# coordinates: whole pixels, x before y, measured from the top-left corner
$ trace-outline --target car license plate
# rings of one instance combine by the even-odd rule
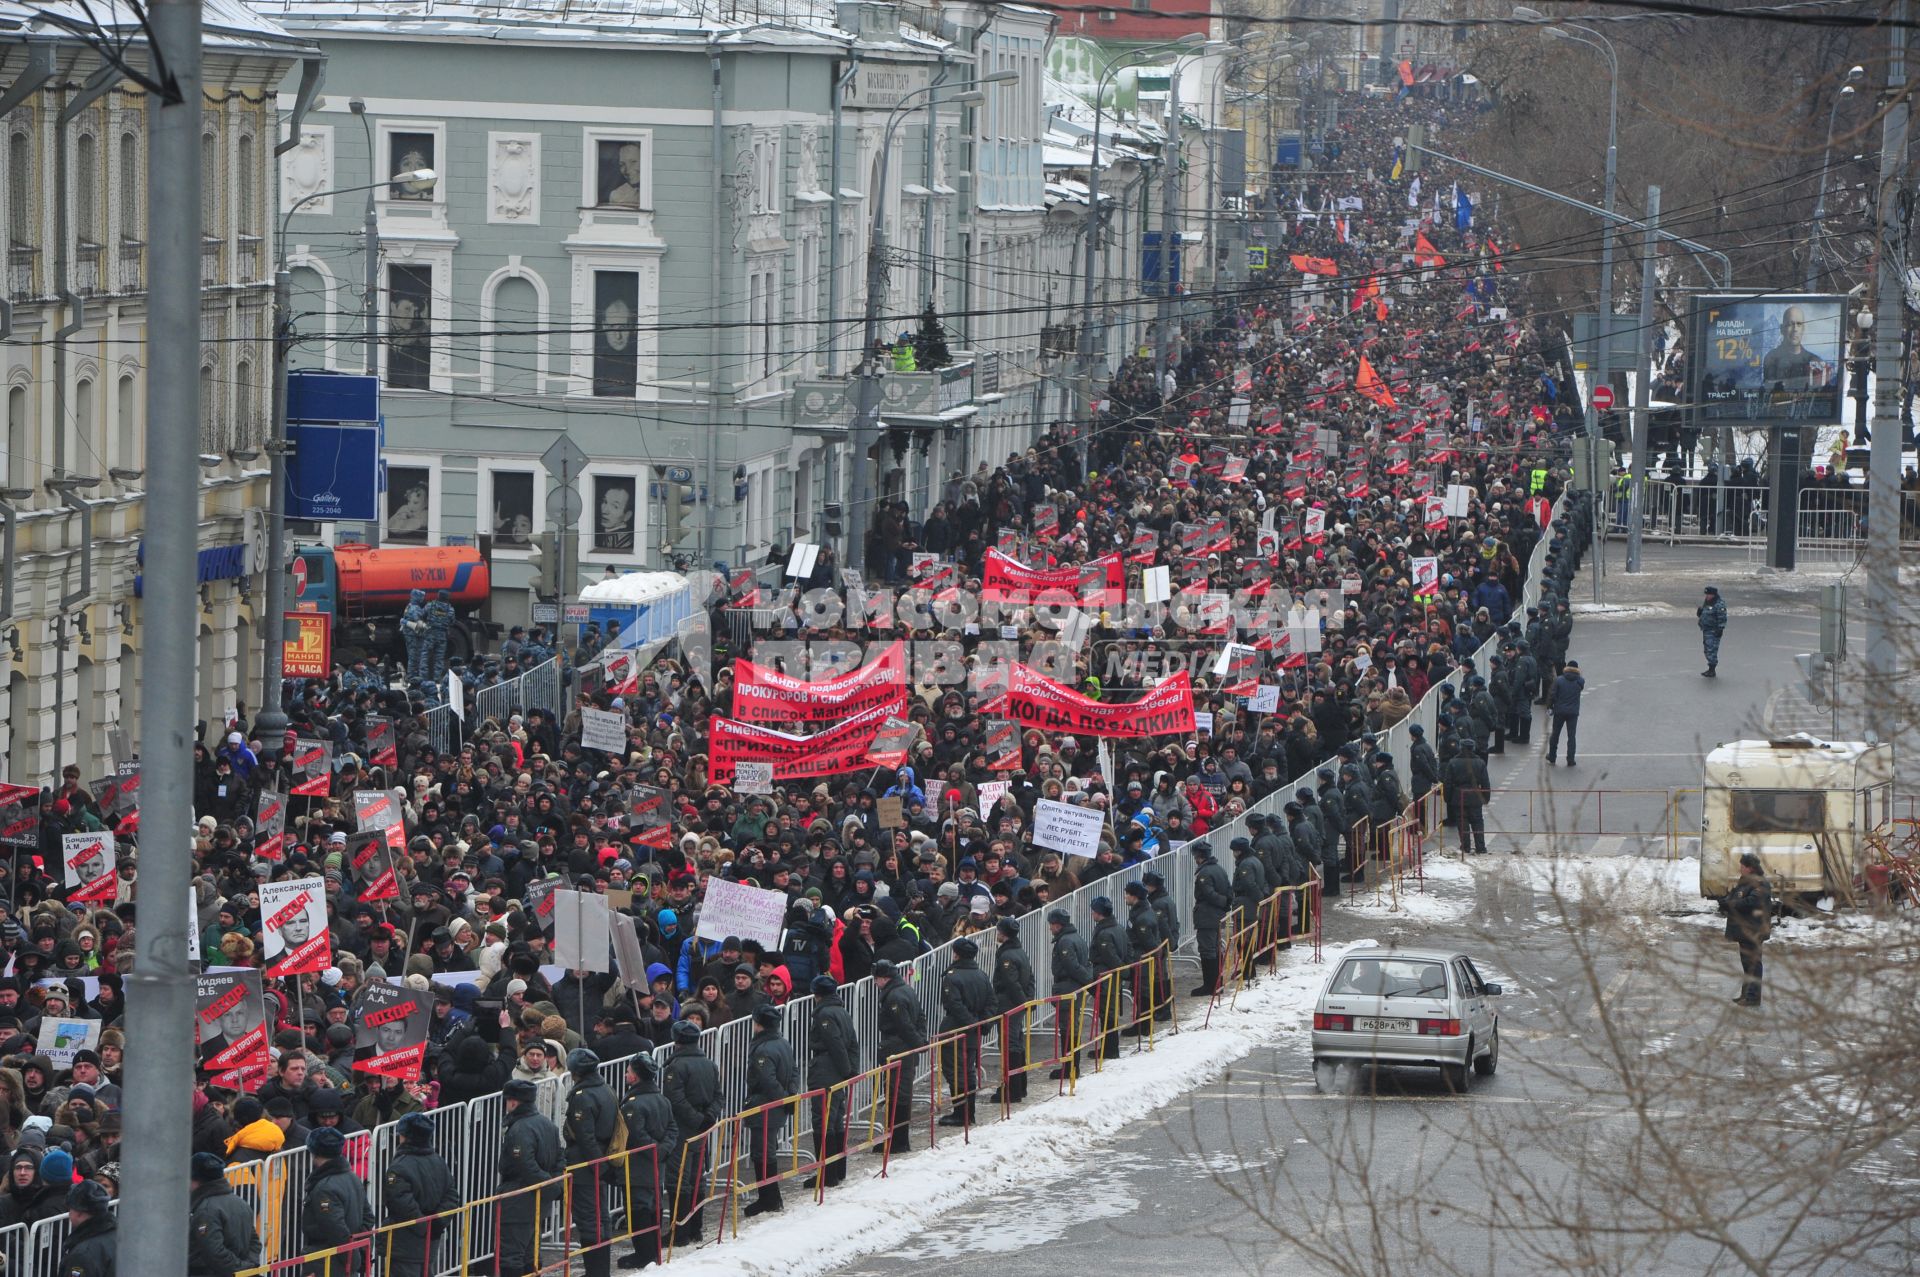
[[[1358,1018],[1355,1022],[1356,1031],[1371,1032],[1410,1033],[1414,1031],[1414,1020],[1405,1018]]]

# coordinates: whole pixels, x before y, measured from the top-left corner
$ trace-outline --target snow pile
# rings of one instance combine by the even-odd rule
[[[1456,921],[1467,916],[1474,908],[1474,872],[1461,860],[1430,856],[1422,863],[1424,883],[1408,878],[1401,879],[1396,891],[1383,884],[1378,892],[1350,883],[1341,899],[1329,903],[1343,912],[1364,917],[1443,922]]]
[[[1620,915],[1668,915],[1717,912],[1715,904],[1699,895],[1699,861],[1691,856],[1672,859],[1625,856],[1559,856],[1518,860],[1510,866],[1524,875],[1534,891],[1549,898],[1542,908],[1552,911],[1554,898],[1569,905],[1601,907]]]
[[[937,1150],[920,1150],[891,1162],[885,1180],[877,1176],[877,1158],[857,1157],[848,1181],[815,1207],[796,1187],[786,1213],[749,1224],[739,1237],[675,1255],[670,1270],[680,1277],[813,1277],[869,1254],[893,1250],[939,1224],[972,1199],[1082,1171],[1093,1148],[1188,1092],[1222,1075],[1233,1062],[1305,1024],[1334,961],[1368,942],[1325,947],[1325,962],[1316,965],[1304,949],[1282,955],[1281,967],[1238,996],[1237,1005],[1216,1007],[1206,1028],[1204,1005],[1184,1017],[1178,1034],[1158,1038],[1152,1052],[1126,1056],[1080,1079],[1075,1095],[1030,1099],[1011,1119],[974,1128],[969,1144],[944,1130]],[[926,1140],[925,1118],[916,1114],[915,1144]],[[1032,1082],[1035,1097],[1048,1085],[1039,1074]],[[718,1211],[709,1211],[708,1228],[716,1224]]]
[[[1835,910],[1831,898],[1823,898],[1815,912],[1808,916],[1790,915],[1776,920],[1769,939],[1769,944],[1786,944],[1801,947],[1869,947],[1880,950],[1920,942],[1920,916],[1910,909],[1881,914],[1868,911]],[[1717,931],[1724,927],[1724,919],[1712,902],[1703,900],[1704,911],[1688,915],[1685,922]]]

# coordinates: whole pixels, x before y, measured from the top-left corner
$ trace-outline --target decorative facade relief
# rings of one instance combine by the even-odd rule
[[[489,132],[489,192],[488,219],[489,223],[538,224],[540,217],[540,139],[538,134]]]
[[[333,129],[329,126],[305,126],[298,144],[287,153],[281,163],[281,207],[283,214],[301,200],[333,186]],[[332,212],[332,195],[310,201],[303,208],[302,213],[325,214]]]

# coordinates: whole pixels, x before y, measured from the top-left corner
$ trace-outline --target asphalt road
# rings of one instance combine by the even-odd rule
[[[990,1192],[896,1250],[840,1270],[847,1277],[893,1277],[937,1268],[950,1277],[1016,1277],[1064,1272],[1324,1274],[1533,1273],[1549,1271],[1521,1230],[1490,1227],[1481,1212],[1524,1191],[1530,1176],[1547,1185],[1589,1175],[1582,1161],[1627,1146],[1639,1127],[1620,1104],[1621,1077],[1670,1062],[1682,1073],[1716,1057],[1728,1035],[1785,1035],[1784,1023],[1730,1007],[1738,967],[1717,929],[1646,915],[1620,941],[1616,917],[1565,917],[1527,872],[1554,851],[1665,857],[1670,787],[1697,786],[1702,754],[1719,742],[1758,732],[1782,682],[1792,678],[1791,654],[1817,639],[1817,595],[1792,582],[1763,594],[1720,582],[1735,609],[1718,680],[1705,680],[1692,608],[1705,567],[1608,584],[1627,609],[1578,619],[1571,649],[1588,677],[1578,766],[1544,764],[1544,710],[1530,743],[1493,760],[1495,854],[1474,860],[1475,879],[1434,882],[1440,906],[1411,921],[1330,911],[1329,939],[1369,937],[1462,948],[1504,982],[1500,1071],[1463,1097],[1449,1094],[1437,1073],[1409,1070],[1345,1075],[1335,1095],[1315,1089],[1304,1030],[1294,1032],[1124,1133],[1074,1176]],[[1710,1255],[1702,1243],[1674,1242],[1617,1268],[1648,1277],[1706,1272]],[[1771,954],[1770,980],[1792,982],[1792,956]],[[1636,1036],[1624,1053],[1616,1037],[1623,1024]],[[1608,936],[1590,953],[1574,936]],[[1683,838],[1698,814],[1682,807]]]

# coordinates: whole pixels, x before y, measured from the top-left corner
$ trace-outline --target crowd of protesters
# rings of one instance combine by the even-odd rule
[[[286,736],[262,739],[242,716],[207,732],[196,754],[195,888],[203,963],[262,967],[260,886],[282,877],[325,878],[333,955],[319,973],[264,982],[273,1062],[254,1090],[204,1085],[193,1094],[194,1273],[231,1273],[258,1261],[259,1243],[223,1180],[227,1167],[305,1145],[315,1157],[300,1234],[309,1249],[458,1202],[432,1165],[432,1128],[412,1115],[504,1091],[509,1115],[501,1187],[525,1187],[608,1151],[617,1114],[629,1140],[671,1147],[722,1117],[717,1072],[697,1045],[703,1028],[754,1020],[750,1102],[793,1093],[796,1061],[777,1033],[780,1006],[811,993],[827,1012],[840,984],[882,976],[882,1052],[924,1043],[930,1008],[892,975],[931,946],[990,933],[1090,881],[1209,835],[1275,792],[1288,800],[1233,856],[1259,855],[1272,882],[1322,880],[1329,895],[1364,865],[1351,831],[1438,786],[1474,851],[1487,754],[1528,735],[1534,707],[1567,659],[1568,591],[1588,522],[1579,500],[1549,529],[1547,512],[1567,484],[1565,433],[1577,418],[1559,386],[1558,356],[1527,312],[1515,250],[1439,185],[1415,193],[1394,143],[1412,113],[1445,130],[1446,107],[1410,102],[1342,112],[1343,175],[1301,180],[1276,214],[1275,266],[1292,253],[1335,264],[1337,275],[1240,290],[1188,325],[1163,377],[1139,358],[1118,369],[1089,438],[1058,426],[1020,455],[951,480],[923,522],[891,511],[866,545],[869,583],[906,585],[920,554],[956,566],[955,588],[979,590],[987,551],[1004,546],[1038,569],[1127,555],[1130,592],[1147,562],[1174,565],[1178,583],[1313,607],[1314,642],[1258,647],[1253,668],[1212,673],[1223,638],[1106,607],[1071,659],[1081,692],[1122,701],[1185,653],[1209,732],[1113,741],[1110,775],[1091,740],[1030,728],[1010,769],[982,748],[992,687],[973,635],[960,629],[808,630],[791,596],[758,599],[780,639],[948,639],[969,654],[968,679],[912,689],[907,717],[921,727],[900,764],[744,795],[709,778],[711,720],[733,712],[732,659],[752,656],[721,622],[710,674],[671,648],[624,687],[606,687],[587,670],[604,639],[521,634],[466,690],[558,655],[569,665],[569,702],[483,721],[470,709],[458,744],[436,750],[419,690],[362,661],[288,691]],[[120,1133],[121,983],[132,962],[138,818],[115,819],[73,768],[41,796],[38,854],[0,860],[0,1140],[9,1156],[0,1227],[72,1210],[74,1250],[109,1251]],[[651,987],[634,992],[608,974],[555,970],[551,934],[528,905],[530,887],[553,880],[590,892],[629,892]],[[384,980],[431,992],[434,1007],[420,1076],[387,1079],[354,1070],[356,993]],[[356,792],[387,790],[405,821],[397,898],[369,901],[346,858]],[[786,892],[790,907],[779,945],[696,936],[705,890],[718,877]],[[60,878],[61,834],[118,825],[117,897],[70,907]],[[392,1122],[412,1160],[375,1221],[342,1152],[347,1136]],[[259,794],[292,792],[297,740],[332,744],[327,793],[291,799],[280,858],[262,858],[254,822]],[[1033,810],[1041,797],[1113,811],[1097,856],[1075,861],[1031,843]],[[1415,740],[1404,787],[1379,739],[1434,687],[1447,688],[1437,741]],[[1033,989],[999,967],[956,984],[948,1014],[983,1015]],[[98,1043],[59,1068],[36,1047],[47,1016],[102,1020]],[[812,1077],[848,1074],[852,1027],[832,1018],[812,1035]],[[581,708],[618,709],[629,727],[624,753],[583,748]],[[600,1085],[596,1064],[673,1045],[664,1075],[635,1062],[623,1096]],[[636,785],[671,796],[667,836],[630,827]],[[563,1123],[533,1111],[535,1083],[571,1078]],[[1521,611],[1527,563],[1548,536],[1543,604]],[[401,1230],[387,1270],[419,1270],[427,1240]],[[579,1236],[606,1229],[591,1191],[574,1195]],[[1223,527],[1202,555],[1178,553],[1182,527]],[[389,764],[369,752],[368,724],[398,723]],[[1278,687],[1276,712],[1248,711],[1245,680]],[[1057,639],[1031,615],[1015,615],[1021,646]],[[1465,489],[1450,518],[1433,519],[1423,498]],[[1157,884],[1143,878],[1120,929],[1151,907]],[[1491,669],[1466,662],[1495,633],[1505,636]],[[902,823],[883,828],[879,802],[901,798]],[[531,1253],[511,1250],[501,1271],[525,1272]],[[979,788],[1009,782],[983,816]],[[658,1254],[649,1243],[621,1261],[637,1268]],[[779,1209],[777,1184],[755,1206]],[[1362,358],[1379,381],[1356,384]]]

